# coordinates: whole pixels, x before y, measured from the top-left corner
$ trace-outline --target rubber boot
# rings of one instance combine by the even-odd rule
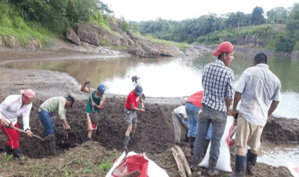
[[[193,172],[197,172],[199,163],[200,157],[196,155],[193,155],[193,162],[191,166],[191,171]]]
[[[130,136],[130,142],[132,142],[133,144],[134,140],[134,138],[133,140],[134,136],[135,133],[132,133],[131,131]]]
[[[49,146],[50,144],[50,155],[55,156],[56,154],[56,140],[54,139],[55,140],[51,140]]]
[[[124,143],[124,150],[127,151],[127,148],[130,138],[129,136],[125,136]]]
[[[53,134],[49,134],[51,135],[47,135],[44,139],[45,141],[49,141],[49,142],[53,140],[54,138],[55,140],[55,135]]]
[[[236,163],[235,161],[236,172],[235,172],[232,174],[227,177],[243,177],[245,176],[247,161],[247,156],[242,156],[236,155]]]
[[[6,154],[9,155],[11,155],[13,151],[12,150],[9,145],[5,145]]]
[[[257,155],[250,152],[250,150],[248,150],[247,155],[247,174],[252,175],[253,175],[253,169],[256,164],[257,159]]]
[[[21,148],[19,148],[11,150],[13,151],[14,157],[19,158],[23,157],[22,156],[22,153]]]
[[[211,159],[209,159],[209,164],[208,171],[207,172],[209,176],[218,176],[220,173],[215,169],[217,162],[217,160]]]
[[[190,137],[190,142],[191,154],[193,154],[194,144],[194,143],[196,139],[195,137]]]

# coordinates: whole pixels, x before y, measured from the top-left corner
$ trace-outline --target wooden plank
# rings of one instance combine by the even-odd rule
[[[186,171],[188,177],[192,177],[192,173],[188,162],[183,151],[182,150],[179,146],[175,146],[176,149],[181,159],[181,161],[185,170],[185,173]]]
[[[177,151],[176,152],[176,148],[172,147],[172,149],[171,147],[172,153],[177,164],[177,165],[179,172],[180,177],[187,177],[185,172],[184,167],[181,161],[181,159]]]

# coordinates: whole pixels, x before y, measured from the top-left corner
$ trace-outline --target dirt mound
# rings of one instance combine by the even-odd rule
[[[298,128],[299,124],[299,120],[297,119],[276,118],[275,118],[272,118],[266,125],[264,128],[261,140],[263,141],[261,142],[271,142],[279,144],[292,143],[294,143],[299,144],[299,130]]]
[[[169,106],[165,105],[161,106],[157,104],[146,104],[145,102],[146,113],[142,114],[138,114],[138,125],[137,130],[132,142],[130,142],[128,148],[133,151],[138,152],[157,153],[161,153],[163,152],[174,144],[174,139],[173,128],[171,120],[171,111],[177,106]],[[101,143],[102,146],[108,149],[114,149],[123,150],[123,145],[124,135],[126,128],[124,114],[124,107],[125,99],[113,97],[107,99],[98,121],[98,127],[97,131],[94,135],[93,139]],[[66,117],[71,127],[68,140],[65,143],[63,139],[65,132],[62,123],[58,117],[58,114],[53,114],[52,116],[55,124],[57,141],[58,144],[57,149],[58,153],[63,153],[65,149],[79,145],[87,140],[87,136],[85,112],[85,108],[87,100],[83,101],[77,101],[71,109],[67,109]],[[25,155],[31,157],[39,158],[47,156],[49,154],[48,150],[49,144],[46,142],[42,142],[34,138],[28,139],[25,134],[20,134],[20,144]],[[30,117],[30,125],[33,133],[40,136],[45,137],[44,129],[37,113],[37,108],[44,101],[34,101]],[[0,151],[4,151],[4,146],[7,138],[2,134],[0,134]],[[21,117],[18,121],[20,127],[23,128],[22,120]]]

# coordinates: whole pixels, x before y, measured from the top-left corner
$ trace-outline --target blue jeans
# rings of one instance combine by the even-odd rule
[[[219,156],[220,141],[224,132],[227,120],[227,116],[226,112],[223,112],[217,111],[203,104],[202,106],[203,112],[200,114],[198,126],[198,131],[193,152],[194,155],[200,158],[201,152],[202,152],[202,148],[206,140],[206,135],[210,124],[212,124],[211,148],[210,151],[210,159],[215,160],[217,161]]]
[[[46,135],[51,135],[55,134],[55,124],[54,126],[53,121],[50,113],[46,112],[48,111],[41,110],[38,114],[40,119],[42,123],[45,128]]]
[[[188,125],[189,123],[188,135],[186,136],[191,137],[196,137],[197,133],[197,128],[199,113],[198,113],[200,109],[201,108],[199,108],[193,104],[188,102],[185,105],[187,117],[188,117]]]

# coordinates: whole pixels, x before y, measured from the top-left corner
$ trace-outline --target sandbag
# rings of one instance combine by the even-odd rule
[[[147,171],[147,176],[150,177],[158,177],[156,176],[163,177],[168,177],[168,175],[165,170],[160,167],[154,162],[146,157],[147,156],[143,154],[144,160],[145,158],[148,162]],[[112,173],[124,160],[125,159],[131,156],[138,155],[134,152],[129,152],[126,158],[125,157],[126,155],[124,151],[123,153],[115,162],[112,167],[106,175],[106,177],[113,177],[112,174]]]
[[[230,138],[232,132],[234,119],[232,116],[228,116],[227,119],[227,123],[225,127],[225,130],[221,139],[220,144],[220,152],[218,160],[215,168],[219,170],[228,172],[232,172],[232,170],[230,160],[230,152],[229,148]],[[211,142],[210,142],[206,153],[204,158],[202,161],[199,165],[199,166],[203,167],[208,168],[210,154]]]

